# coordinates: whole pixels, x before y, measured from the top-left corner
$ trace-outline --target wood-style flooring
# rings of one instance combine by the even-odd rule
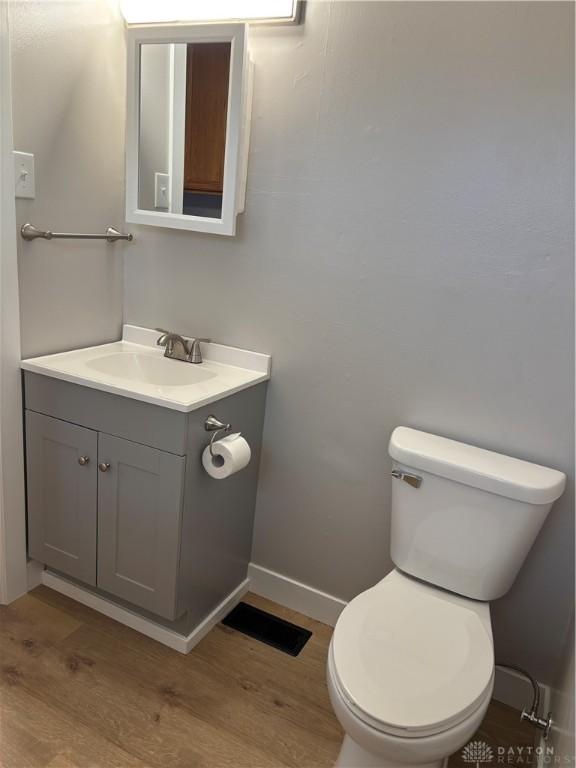
[[[4,768],[273,768],[280,766],[311,768],[332,766],[339,749],[342,733],[332,713],[325,683],[325,664],[331,628],[250,594],[245,600],[310,629],[314,635],[296,659],[219,624],[188,656],[183,656],[47,588],[42,586],[9,606],[0,606],[0,765]],[[496,746],[532,746],[533,733],[518,722],[518,713],[494,701],[477,737]],[[451,768],[472,768],[457,755],[449,761]]]

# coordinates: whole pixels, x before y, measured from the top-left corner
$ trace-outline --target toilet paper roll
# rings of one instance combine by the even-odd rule
[[[240,433],[236,433],[215,441],[212,446],[213,450],[213,455],[208,445],[204,450],[202,456],[202,463],[207,473],[214,479],[224,479],[246,467],[250,460],[251,456],[250,446]]]

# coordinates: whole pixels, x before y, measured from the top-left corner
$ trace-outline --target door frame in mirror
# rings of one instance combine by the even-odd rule
[[[245,176],[246,160],[242,155],[248,148],[247,132],[249,128],[249,64],[247,48],[247,24],[182,25],[178,24],[149,27],[131,27],[126,30],[127,50],[127,109],[126,132],[126,222],[232,236],[235,234],[237,215],[243,208]],[[160,44],[197,43],[230,42],[231,46],[229,85],[221,219],[141,209],[138,204],[139,182],[140,84],[140,45],[145,44]],[[172,173],[171,182],[175,179]]]

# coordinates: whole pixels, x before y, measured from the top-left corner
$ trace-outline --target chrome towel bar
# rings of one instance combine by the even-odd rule
[[[105,240],[110,243],[120,240],[132,241],[134,236],[130,233],[122,233],[109,226],[104,234],[94,234],[72,233],[45,231],[40,230],[29,223],[24,223],[20,230],[23,239],[29,241],[34,240],[39,238],[48,240],[55,239],[90,239]]]

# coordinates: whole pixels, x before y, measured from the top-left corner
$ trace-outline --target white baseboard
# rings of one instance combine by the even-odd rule
[[[237,604],[248,590],[250,581],[246,579],[232,592],[187,636],[181,635],[166,627],[143,617],[106,599],[94,594],[63,578],[45,570],[42,574],[42,583],[47,586],[173,649],[181,653],[186,654]]]
[[[515,671],[497,667],[496,672],[493,698],[500,702],[520,711],[524,709],[529,709],[533,697],[532,687],[528,680]],[[550,701],[550,691],[549,686],[539,683],[541,694],[540,712],[544,715],[548,712]]]
[[[45,566],[37,561],[29,560],[27,563],[27,585],[28,591],[31,591],[42,583],[42,576]]]
[[[248,570],[248,574],[250,581],[250,591],[256,594],[274,601],[286,607],[331,626],[335,626],[337,619],[346,605],[346,601],[258,565],[250,563]]]

